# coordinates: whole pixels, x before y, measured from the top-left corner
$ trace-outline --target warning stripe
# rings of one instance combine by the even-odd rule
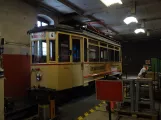
[[[102,106],[104,106],[102,105],[106,103],[107,102],[103,101],[101,103],[97,105],[93,108],[92,108],[87,112],[84,113],[84,115],[78,117],[77,120],[84,120],[84,118],[88,116],[92,113],[93,113],[97,110]]]

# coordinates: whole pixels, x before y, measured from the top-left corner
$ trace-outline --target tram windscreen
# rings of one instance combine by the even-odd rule
[[[59,50],[59,62],[70,62],[70,52],[69,47],[70,49],[69,45],[69,42],[70,38],[69,40],[69,35],[63,34],[59,34],[58,36]]]
[[[33,41],[32,44],[32,63],[46,63],[47,51],[47,45],[45,40],[41,40],[37,41]]]

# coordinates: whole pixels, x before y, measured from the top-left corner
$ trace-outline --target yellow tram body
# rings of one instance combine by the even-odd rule
[[[73,28],[68,30],[61,27],[53,27],[53,29],[48,27],[43,27],[41,28],[36,28],[30,31],[31,47],[31,72],[32,70],[31,79],[31,87],[36,86],[42,86],[48,88],[55,89],[58,91],[69,89],[82,86],[88,86],[90,82],[94,82],[95,80],[103,78],[105,74],[110,74],[115,71],[122,72],[121,53],[121,45],[116,42],[107,39],[101,36],[85,31],[78,31]],[[39,77],[39,79],[36,78]]]

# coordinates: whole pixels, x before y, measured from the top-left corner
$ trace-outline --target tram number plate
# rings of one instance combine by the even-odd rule
[[[55,32],[49,32],[49,37],[50,39],[54,39],[55,37]]]

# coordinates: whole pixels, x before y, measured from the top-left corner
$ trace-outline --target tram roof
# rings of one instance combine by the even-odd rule
[[[112,39],[112,38],[106,36],[93,31],[88,29],[84,29],[86,30],[75,28],[70,26],[62,25],[55,26],[51,25],[47,26],[39,27],[36,27],[32,29],[27,32],[28,34],[40,32],[49,31],[49,32],[52,31],[50,32],[56,31],[60,31],[64,32],[73,33],[81,35],[83,35],[93,38],[106,42],[119,46],[120,46],[120,42],[117,41]]]

